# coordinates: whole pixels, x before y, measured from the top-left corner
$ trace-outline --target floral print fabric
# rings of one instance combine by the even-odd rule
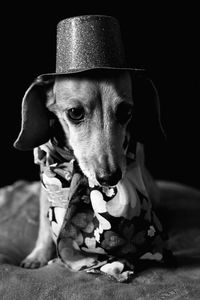
[[[76,163],[73,156],[67,163],[59,152],[52,151],[52,144],[48,143],[35,149],[35,161],[41,165],[41,179],[43,187],[47,192],[50,203],[50,208],[48,214],[52,229],[52,235],[57,247],[58,254],[62,261],[69,267],[74,270],[85,270],[89,272],[104,272],[114,277],[120,281],[126,281],[134,272],[134,266],[138,259],[152,259],[161,261],[166,247],[166,235],[163,231],[162,225],[154,212],[143,182],[139,165],[136,159],[129,161],[129,165],[125,177],[114,187],[108,188],[97,186],[90,187],[87,180],[81,172]]]

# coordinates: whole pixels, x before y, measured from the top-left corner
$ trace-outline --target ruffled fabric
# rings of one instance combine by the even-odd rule
[[[158,218],[154,212],[144,185],[139,164],[137,162],[137,153],[132,153],[128,152],[127,158],[128,168],[125,177],[114,187],[107,188],[98,186],[90,186],[87,179],[81,172],[73,155],[68,155],[67,159],[62,154],[67,152],[55,148],[51,142],[34,149],[35,163],[41,164],[41,180],[43,188],[46,190],[50,204],[48,215],[52,230],[52,236],[56,244],[59,258],[71,269],[75,271],[82,270],[89,272],[102,272],[112,276],[122,282],[128,280],[134,273],[134,266],[138,259],[144,259],[162,261],[167,247],[166,241],[167,237]]]

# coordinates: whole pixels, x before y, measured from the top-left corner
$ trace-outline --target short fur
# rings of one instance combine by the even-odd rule
[[[131,140],[133,138],[141,143],[145,142],[145,139],[155,138],[156,134],[162,132],[160,125],[159,107],[157,104],[157,94],[152,82],[146,79],[135,79],[128,71],[100,72],[85,72],[80,75],[57,76],[54,83],[48,81],[34,83],[25,95],[23,102],[22,121],[22,129],[15,146],[21,149],[31,149],[46,142],[52,137],[51,124],[50,119],[58,121],[62,129],[62,133],[61,137],[63,144],[70,148],[73,152],[77,160],[82,171],[86,176],[91,184],[108,185],[116,185],[126,171],[126,162],[124,149]],[[21,265],[28,268],[36,268],[45,265],[52,257],[54,250],[47,214],[49,204],[44,190],[42,190],[40,198],[40,226],[36,245],[32,252],[25,259]],[[144,153],[142,144],[138,159],[140,163],[144,182],[151,199],[157,198],[157,188],[151,176],[144,166]],[[84,118],[75,123],[69,116],[69,111],[75,108],[81,108],[84,113]],[[140,111],[144,112],[145,119]]]

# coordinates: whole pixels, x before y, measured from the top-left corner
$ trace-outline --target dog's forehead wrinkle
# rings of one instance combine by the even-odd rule
[[[113,79],[107,80],[100,82],[100,86],[101,96],[103,98],[103,102],[106,104],[114,106],[117,106],[117,104],[123,101],[132,102],[132,88],[131,83],[128,79],[128,81],[125,81],[123,77],[121,80],[114,78]]]
[[[133,103],[132,98],[131,82],[126,74],[119,77],[115,76],[111,78],[96,78],[94,79],[90,77],[64,77],[59,78],[55,81],[54,88],[54,103],[53,107],[57,110],[64,111],[71,108],[76,107],[80,105],[83,106],[88,113],[89,118],[96,118],[96,124],[94,124],[94,128],[109,128],[114,121],[115,117],[114,116],[117,107],[119,103],[124,101]]]
[[[86,106],[90,110],[93,108],[98,101],[99,93],[99,88],[97,82],[94,80],[89,80],[86,78],[65,78],[62,80],[58,80],[55,85],[54,90],[54,91],[56,95],[56,101],[58,104],[61,110],[63,110],[69,107],[80,105]]]
[[[67,78],[62,80],[60,80],[56,82],[55,87],[56,92],[58,95],[70,97],[74,96],[75,97],[79,95],[80,95],[87,98],[88,97],[95,96],[97,92],[97,87],[95,81],[82,78],[83,79],[75,78]]]

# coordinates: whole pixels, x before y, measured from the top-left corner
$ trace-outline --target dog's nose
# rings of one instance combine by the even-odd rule
[[[117,168],[117,169],[114,173],[103,175],[100,174],[95,177],[97,177],[97,181],[98,181],[100,185],[105,186],[114,186],[119,182],[122,177],[122,172],[120,168]]]

